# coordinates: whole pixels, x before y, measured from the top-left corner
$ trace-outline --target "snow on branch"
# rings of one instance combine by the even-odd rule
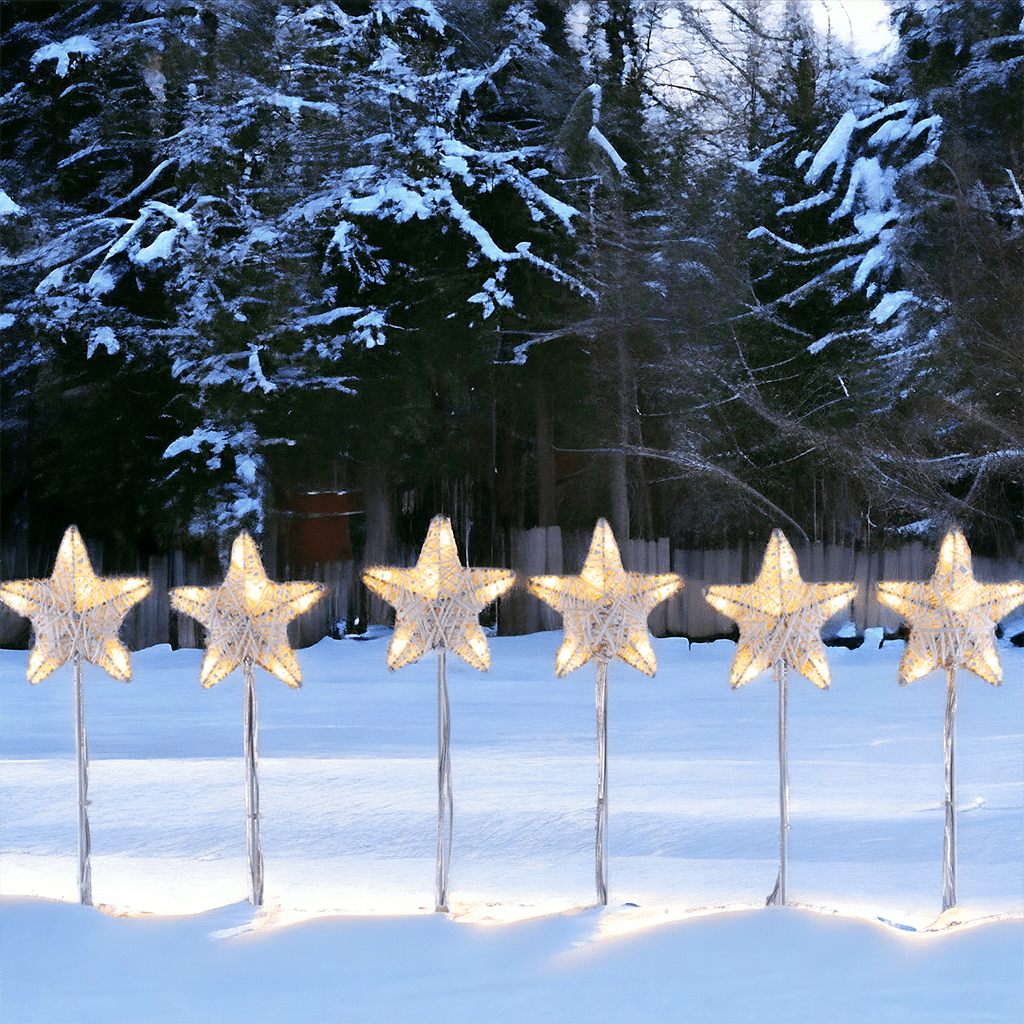
[[[625,160],[621,157],[607,137],[594,125],[589,130],[588,135],[588,139],[605,153],[616,169],[620,174],[623,173],[627,165]]]
[[[25,210],[8,195],[6,191],[0,190],[0,217],[17,216],[24,214]]]
[[[72,55],[91,56],[98,52],[98,47],[92,39],[86,36],[76,35],[60,43],[50,43],[36,50],[30,59],[30,69],[35,70],[40,63],[51,60],[56,60],[55,74],[59,77],[66,77],[70,69],[70,59]]]
[[[103,215],[105,216],[121,206],[129,202],[143,193],[159,176],[167,167],[171,166],[177,162],[177,158],[169,158],[160,162],[151,172],[144,181],[127,195],[108,206]]]

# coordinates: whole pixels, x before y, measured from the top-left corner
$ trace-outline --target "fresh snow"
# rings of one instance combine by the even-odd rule
[[[306,100],[300,97],[286,95],[276,92],[270,96],[269,101],[272,105],[286,109],[297,116],[303,109],[307,109],[338,116],[340,112],[336,103]]]
[[[363,307],[345,306],[347,307],[338,307],[323,313],[302,318],[295,322],[295,327],[300,328],[315,326],[326,326],[340,318],[354,316],[365,312]]]
[[[942,889],[944,679],[939,672],[906,689],[894,682],[903,643],[881,641],[876,631],[860,649],[829,648],[833,685],[827,693],[791,674],[789,716],[791,820],[790,909],[763,908],[778,868],[776,689],[767,674],[735,692],[727,684],[734,644],[654,639],[659,674],[651,680],[616,661],[610,672],[609,738],[611,907],[592,910],[595,756],[592,666],[557,681],[552,667],[561,632],[490,638],[492,669],[486,676],[448,658],[455,816],[450,916],[432,914],[436,812],[436,689],[433,657],[391,675],[384,666],[387,632],[368,640],[325,641],[299,652],[305,687],[295,693],[259,670],[261,800],[267,900],[261,916],[246,904],[242,684],[238,672],[207,692],[197,684],[202,651],[155,647],[133,654],[134,680],[126,686],[85,665],[94,897],[106,912],[74,906],[77,839],[71,672],[67,665],[35,688],[25,682],[26,652],[0,651],[4,723],[0,739],[4,1021],[520,1021],[798,1021],[802,1020],[1017,1021],[1022,1011],[1024,788],[1024,651],[999,640],[1005,683],[996,689],[961,671],[958,715],[959,908],[933,931]]]
[[[152,243],[140,249],[131,256],[133,262],[143,266],[152,262],[166,260],[171,254],[174,241],[178,233],[177,227],[163,231],[158,234]]]
[[[199,453],[202,445],[209,444],[216,455],[223,451],[226,445],[235,439],[235,433],[214,427],[208,422],[202,427],[194,428],[191,435],[179,437],[166,448],[162,457],[166,459],[172,458],[185,452]]]

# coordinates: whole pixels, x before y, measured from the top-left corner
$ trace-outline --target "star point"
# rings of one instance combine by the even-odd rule
[[[592,657],[608,662],[617,657],[638,670],[653,677],[656,670],[656,661],[647,630],[647,617],[654,607],[677,591],[684,584],[677,574],[649,575],[624,570],[613,532],[605,519],[598,519],[587,557],[579,576],[539,576],[530,578],[528,590],[563,615],[564,640],[556,656],[556,675],[562,677],[583,665]]]
[[[912,629],[898,669],[899,685],[906,685],[940,668],[965,668],[994,686],[1002,685],[1002,671],[994,643],[995,625],[1024,599],[1024,583],[1017,581],[1001,584],[979,584],[973,577],[971,552],[962,531],[947,533],[943,541],[934,574],[928,582],[880,582],[877,586],[878,600],[901,616]]]
[[[428,651],[437,648],[450,650],[481,671],[489,670],[489,650],[478,619],[480,611],[508,590],[514,582],[515,573],[509,570],[465,568],[460,562],[450,519],[437,515],[432,521],[415,566],[410,568],[388,567],[369,567],[364,571],[363,582],[370,590],[395,608],[396,622],[387,657],[388,669],[395,670],[418,660]]]
[[[171,607],[198,620],[208,629],[207,649],[199,678],[204,688],[212,687],[240,665],[259,665],[293,689],[301,688],[301,675],[296,657],[287,640],[287,623],[309,609],[326,594],[326,586],[311,582],[273,583],[267,579],[256,544],[248,533],[242,532],[234,539],[228,573],[220,587],[181,587],[171,591]]]
[[[128,682],[131,677],[130,655],[116,635],[128,610],[150,592],[150,581],[142,578],[97,577],[94,573],[83,541],[77,527],[72,525],[64,533],[51,575],[48,579],[14,581],[0,584],[0,598],[17,612],[31,618],[36,640],[29,655],[27,676],[30,683],[38,683],[76,654],[102,668],[117,680]]]
[[[856,597],[856,584],[813,584],[802,581],[795,552],[781,530],[774,530],[766,550],[760,573],[752,585],[714,585],[709,588],[706,599],[713,607],[739,624],[740,636],[730,675],[731,688],[737,688],[782,661],[822,689],[830,687],[830,671],[819,631],[826,620]]]

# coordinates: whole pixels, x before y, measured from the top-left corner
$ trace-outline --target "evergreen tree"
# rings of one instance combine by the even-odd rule
[[[1024,167],[1024,120],[1024,5],[1018,2],[895,4],[894,19],[900,40],[893,66],[899,88],[943,127],[936,160],[920,170],[907,190],[917,213],[903,224],[898,242],[907,270],[907,286],[924,301],[915,307],[914,329],[927,351],[929,372],[900,403],[898,443],[885,449],[886,463],[915,493],[913,508],[939,532],[950,519],[972,529],[977,549],[1008,555],[1024,536],[1020,512],[1024,502],[1024,414],[1019,397],[1024,391],[1024,287],[1019,270],[1024,260]]]
[[[558,246],[573,235],[576,211],[553,192],[540,145],[547,120],[519,107],[529,100],[539,109],[545,78],[527,79],[550,55],[534,4],[495,4],[493,21],[462,5],[451,5],[454,28],[430,0],[382,0],[374,4],[166,3],[61,7],[38,22],[14,12],[5,42],[8,125],[19,140],[4,166],[12,185],[3,209],[18,283],[8,292],[3,323],[19,355],[8,375],[16,401],[7,409],[26,423],[41,399],[31,377],[71,346],[73,363],[95,357],[115,391],[149,366],[169,367],[161,393],[163,420],[145,430],[163,441],[163,475],[133,484],[170,504],[166,521],[199,533],[261,527],[269,488],[326,476],[339,452],[362,460],[418,463],[424,453],[468,451],[473,439],[439,413],[473,412],[496,355],[494,325],[503,309],[522,316],[582,284],[560,265]],[[25,432],[17,457],[36,479],[44,471]]]

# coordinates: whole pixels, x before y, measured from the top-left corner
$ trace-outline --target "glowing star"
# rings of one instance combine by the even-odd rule
[[[516,573],[498,569],[468,569],[461,566],[449,518],[437,515],[432,521],[414,568],[370,567],[363,573],[363,581],[370,590],[396,609],[396,623],[387,655],[388,669],[395,670],[419,660],[428,650],[438,649],[438,817],[435,910],[447,913],[453,819],[450,746],[450,715],[446,677],[446,650],[451,650],[481,672],[489,669],[489,650],[478,620],[479,612],[511,587]]]
[[[0,598],[17,612],[30,618],[35,632],[35,642],[28,659],[28,681],[34,684],[39,682],[76,655],[101,667],[117,680],[128,682],[131,676],[130,654],[117,638],[117,632],[128,610],[150,592],[150,580],[139,578],[96,577],[77,526],[70,526],[63,536],[52,573],[49,579],[16,581],[0,584]]]
[[[903,686],[939,668],[969,670],[993,685],[1001,685],[1002,671],[994,643],[995,624],[1024,600],[1024,583],[984,584],[974,581],[970,549],[962,533],[958,531],[945,535],[934,574],[929,582],[882,582],[878,584],[878,600],[902,616],[912,629],[898,669],[898,681]]]
[[[652,575],[624,571],[615,538],[606,520],[598,519],[584,566],[578,576],[539,576],[530,578],[529,591],[559,611],[563,617],[564,640],[556,656],[556,675],[562,677],[583,665],[593,656],[606,663],[617,657],[638,670],[653,676],[657,667],[647,629],[647,617],[654,607],[677,591],[683,584],[680,576],[674,574]]]
[[[779,664],[788,665],[822,689],[828,689],[830,676],[825,650],[820,638],[820,630],[825,621],[853,599],[857,591],[856,584],[812,584],[802,581],[795,552],[780,530],[774,530],[766,550],[760,573],[752,585],[736,586],[716,585],[710,587],[706,596],[708,603],[740,625],[740,636],[730,675],[731,687],[737,688],[754,679],[758,674]]]
[[[233,542],[229,571],[221,586],[215,588],[183,587],[171,591],[171,607],[198,620],[208,629],[207,649],[200,675],[202,686],[209,688],[224,678],[237,667],[259,665],[292,688],[301,687],[301,676],[296,657],[287,640],[287,623],[310,608],[325,595],[327,587],[313,582],[272,583],[267,579],[255,542],[243,531]]]
[[[413,568],[370,567],[363,573],[363,581],[370,590],[395,608],[396,622],[387,657],[388,668],[394,670],[415,662],[430,650],[438,648],[450,650],[481,671],[489,669],[489,650],[478,620],[480,611],[508,590],[514,581],[515,573],[509,570],[464,568],[459,561],[456,544],[449,518],[438,515],[432,520],[416,564]]]

